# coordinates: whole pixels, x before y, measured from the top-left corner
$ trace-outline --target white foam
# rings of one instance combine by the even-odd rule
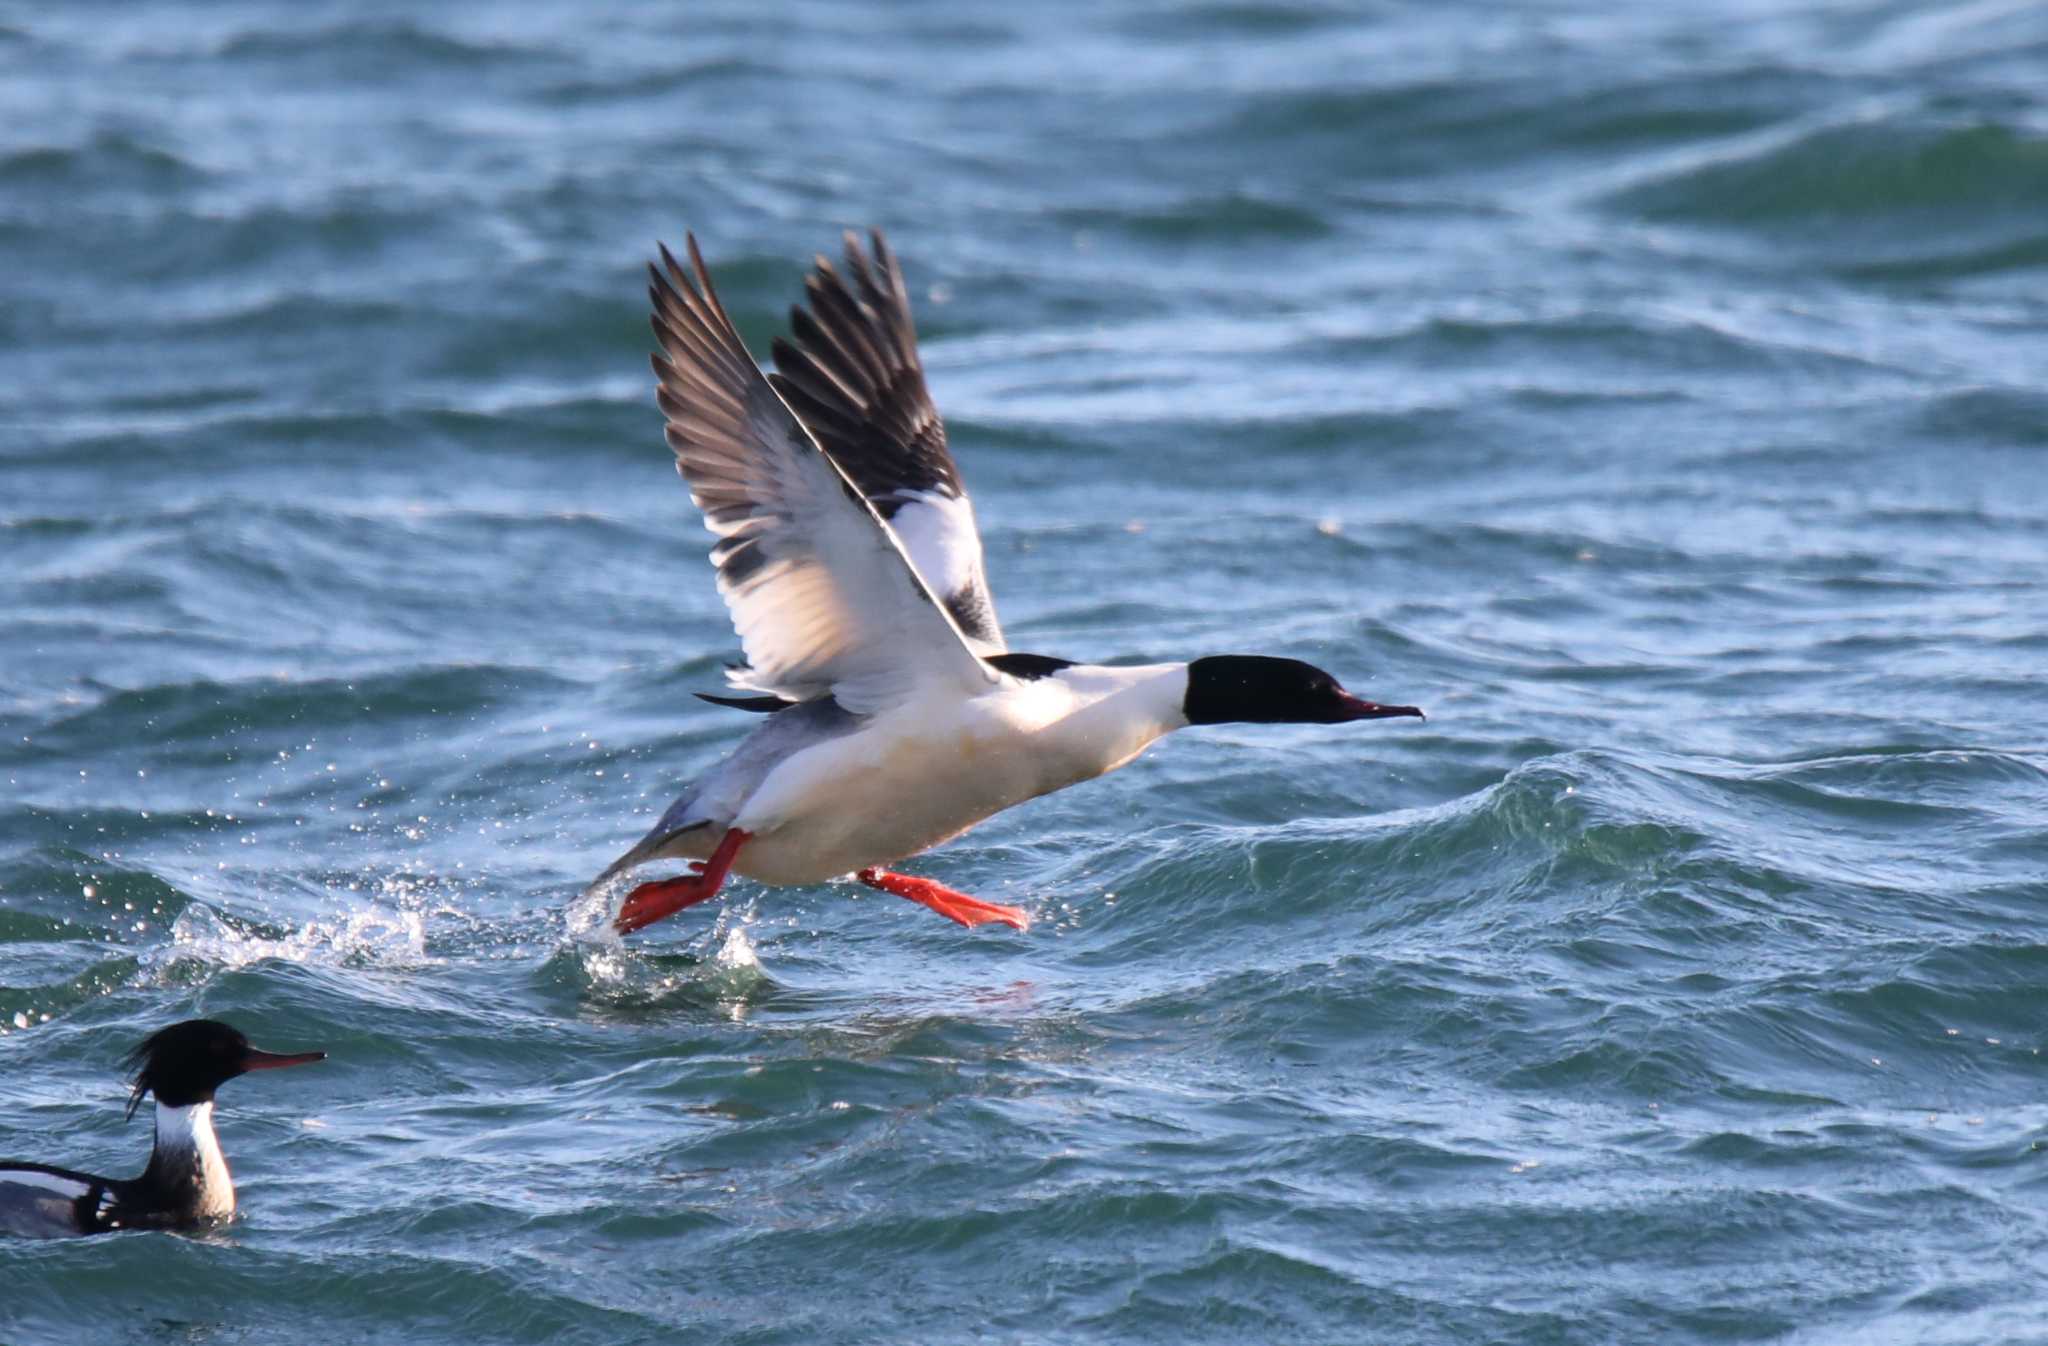
[[[144,955],[142,973],[149,978],[164,976],[181,964],[197,961],[212,967],[231,969],[270,959],[306,964],[394,967],[416,967],[432,962],[426,954],[423,913],[415,910],[370,906],[345,912],[332,920],[313,920],[288,933],[274,938],[239,928],[202,903],[192,903],[172,923],[169,942]]]

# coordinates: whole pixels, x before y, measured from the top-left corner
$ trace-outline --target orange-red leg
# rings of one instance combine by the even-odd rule
[[[989,922],[1000,922],[1025,931],[1030,925],[1030,916],[1020,908],[984,902],[946,887],[932,880],[894,873],[876,868],[860,870],[855,876],[862,883],[924,905],[953,921],[968,927]]]
[[[629,933],[672,915],[687,907],[711,898],[719,891],[742,844],[750,838],[750,833],[734,828],[727,831],[707,861],[691,863],[691,874],[673,879],[653,881],[636,887],[626,898],[613,924],[620,933]]]

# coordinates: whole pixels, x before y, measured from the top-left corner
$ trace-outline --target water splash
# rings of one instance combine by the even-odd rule
[[[619,885],[614,882],[594,886],[578,894],[564,911],[565,937],[571,943],[617,947],[620,940],[611,923],[617,912],[616,892]]]
[[[727,931],[714,960],[720,967],[736,973],[760,972],[761,966],[756,950],[748,934],[748,921],[734,922]]]
[[[774,981],[763,968],[750,932],[757,916],[750,907],[723,907],[713,925],[687,950],[654,944],[626,945],[605,924],[594,938],[587,922],[579,925],[572,910],[569,930],[553,964],[566,968],[586,999],[616,1008],[647,1008],[683,1004],[715,1006],[736,1022],[746,1017],[751,998]]]
[[[376,906],[350,910],[331,920],[315,920],[280,935],[267,935],[258,927],[246,926],[196,902],[179,915],[170,929],[170,942],[144,954],[137,972],[138,981],[145,985],[183,982],[219,970],[237,969],[264,960],[352,967],[419,967],[435,962],[426,951],[423,913],[414,910]]]

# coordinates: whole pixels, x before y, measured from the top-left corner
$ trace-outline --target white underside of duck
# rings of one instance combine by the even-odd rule
[[[699,817],[674,820],[683,830],[640,857],[706,859],[730,827],[750,834],[734,860],[733,873],[772,885],[815,884],[868,867],[887,865],[931,848],[1013,805],[1105,773],[1128,762],[1159,736],[1186,723],[1178,709],[1186,682],[1182,664],[1132,667],[1076,667],[1030,681],[1005,679],[980,697],[917,697],[866,719],[860,727],[799,748],[772,765],[739,798],[707,799]],[[703,783],[720,794],[717,767]]]

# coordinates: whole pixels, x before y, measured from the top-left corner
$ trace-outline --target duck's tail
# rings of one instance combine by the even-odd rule
[[[605,868],[583,891],[583,898],[589,898],[619,875],[639,865],[675,852],[675,845],[681,839],[711,826],[711,819],[698,819],[677,828],[658,827]]]

